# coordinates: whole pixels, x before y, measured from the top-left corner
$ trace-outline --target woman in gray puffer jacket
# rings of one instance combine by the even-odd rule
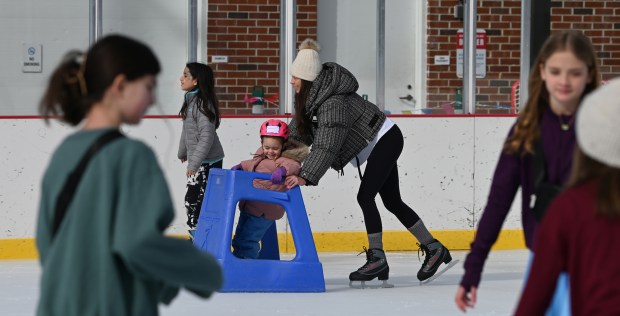
[[[306,39],[301,45],[297,56],[291,67],[292,84],[295,88],[295,117],[291,124],[290,137],[311,146],[311,151],[302,166],[299,176],[289,176],[286,181],[288,188],[298,185],[316,185],[330,167],[342,173],[342,169],[349,161],[355,168],[368,161],[364,175],[360,171],[361,183],[356,197],[363,213],[369,242],[369,250],[364,249],[367,259],[366,264],[350,274],[350,285],[354,287],[352,281],[362,281],[361,287],[365,287],[364,281],[369,281],[377,278],[384,281],[382,286],[388,286],[385,281],[389,278],[389,269],[383,249],[381,217],[375,202],[376,195],[380,194],[385,207],[396,216],[399,220],[418,240],[425,255],[425,260],[417,275],[420,281],[427,280],[435,274],[442,263],[447,265],[442,271],[454,265],[449,250],[431,235],[418,215],[402,201],[400,193],[397,160],[402,151],[404,143],[403,136],[399,128],[375,105],[365,100],[357,94],[358,84],[354,76],[345,68],[335,63],[321,64],[318,53],[319,46],[314,40]]]
[[[222,168],[224,152],[216,131],[220,123],[219,103],[215,91],[214,77],[212,69],[207,65],[193,62],[187,64],[180,79],[182,89],[186,91],[184,103],[179,113],[183,120],[183,126],[181,138],[179,143],[178,158],[183,162],[189,162],[186,170],[187,182],[187,190],[185,198],[185,205],[187,213],[190,237],[193,237],[193,233],[197,224],[202,202],[204,195],[210,168]]]

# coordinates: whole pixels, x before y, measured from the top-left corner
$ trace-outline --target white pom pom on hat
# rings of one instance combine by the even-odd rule
[[[290,73],[293,76],[308,81],[314,81],[322,69],[322,65],[319,56],[320,46],[314,39],[307,38],[300,44],[298,53],[291,66]]]
[[[620,169],[620,133],[617,132],[617,127],[620,120],[620,78],[611,80],[605,85],[594,91],[585,97],[577,113],[576,124],[576,130],[577,142],[584,153],[588,156],[606,165]]]

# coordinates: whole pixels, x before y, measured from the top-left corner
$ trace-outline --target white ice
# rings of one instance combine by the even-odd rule
[[[415,276],[420,266],[416,252],[388,252],[387,257],[390,267],[390,283],[394,284],[395,288],[369,289],[353,289],[348,287],[348,274],[363,264],[365,257],[356,253],[320,253],[319,256],[323,266],[326,286],[326,293],[216,293],[211,299],[202,300],[188,292],[183,291],[171,305],[160,307],[160,314],[168,316],[187,315],[242,315],[246,316],[259,315],[328,315],[349,316],[372,315],[457,315],[462,314],[455,307],[454,296],[463,271],[462,265],[466,252],[462,251],[452,251],[452,257],[461,260],[457,265],[436,280],[429,284],[420,286]],[[523,284],[523,273],[527,260],[528,254],[527,250],[511,250],[509,251],[492,251],[485,267],[476,307],[466,314],[471,315],[508,315],[512,314]],[[38,260],[20,261],[5,260],[0,262],[0,315],[17,316],[34,314],[38,297],[38,283],[40,275]]]

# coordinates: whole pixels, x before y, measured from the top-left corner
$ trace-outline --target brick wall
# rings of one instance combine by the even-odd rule
[[[503,113],[510,112],[505,107],[510,105],[511,86],[520,78],[520,55],[521,1],[507,0],[479,0],[477,10],[478,18],[477,27],[486,30],[487,40],[486,78],[476,80],[477,90],[477,113]],[[563,29],[574,29],[583,30],[586,35],[590,37],[599,56],[603,79],[609,79],[620,74],[620,27],[620,2],[608,0],[595,0],[581,1],[560,0],[551,2],[551,32]],[[427,62],[428,66],[427,79],[428,107],[435,107],[448,102],[454,101],[455,89],[463,84],[456,74],[456,34],[458,29],[463,27],[463,22],[453,18],[453,7],[461,2],[457,0],[428,0],[427,28],[428,41]],[[435,55],[448,55],[452,58],[449,66],[433,65]]]
[[[252,106],[244,103],[244,95],[251,95],[254,85],[263,86],[266,97],[279,95],[280,6],[280,0],[209,0],[208,11],[207,52],[209,59],[214,55],[223,55],[228,56],[228,63],[211,64],[214,68],[216,76],[216,85],[221,108],[223,114],[250,114]],[[297,35],[299,44],[306,37],[316,38],[317,8],[317,0],[297,0]],[[277,113],[279,108],[277,104],[265,103],[265,113]]]
[[[567,29],[569,28],[582,30],[586,36],[590,38],[598,55],[600,63],[603,80],[607,80],[620,75],[620,1],[613,1],[590,0],[588,1],[556,1],[552,2],[552,11],[551,26],[552,30]]]
[[[213,65],[216,72],[218,92],[224,114],[251,114],[251,105],[243,103],[244,96],[251,94],[254,85],[265,86],[265,96],[279,95],[279,82],[280,0],[210,0],[208,18],[208,56],[227,55],[229,63]],[[519,79],[521,63],[520,56],[521,0],[477,0],[478,28],[486,29],[487,41],[486,77],[477,80],[477,113],[509,113],[511,86]],[[620,75],[620,5],[620,1],[602,0],[575,1],[570,0],[552,1],[552,20],[551,31],[571,28],[582,30],[590,37],[599,55],[604,80]],[[463,21],[453,18],[453,6],[460,4],[460,0],[428,0],[427,27],[428,44],[427,57],[427,107],[434,107],[454,101],[456,88],[461,87],[463,80],[456,75],[456,31],[463,27]],[[317,0],[297,0],[297,44],[307,37],[317,38]],[[435,55],[450,55],[450,65],[433,65]],[[278,104],[265,104],[265,113],[278,113]]]

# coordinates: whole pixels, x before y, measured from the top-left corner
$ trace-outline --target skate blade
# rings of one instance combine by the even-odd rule
[[[382,284],[366,284],[366,281],[350,281],[348,285],[352,288],[359,289],[371,289],[388,288],[392,288],[395,286],[392,284],[387,283],[387,280],[382,280]],[[357,283],[357,282],[361,282],[362,283]]]
[[[443,269],[437,272],[431,277],[423,281],[420,281],[420,286],[427,284],[431,282],[436,279],[459,262],[458,258],[457,260],[453,260],[445,266],[444,267]]]

